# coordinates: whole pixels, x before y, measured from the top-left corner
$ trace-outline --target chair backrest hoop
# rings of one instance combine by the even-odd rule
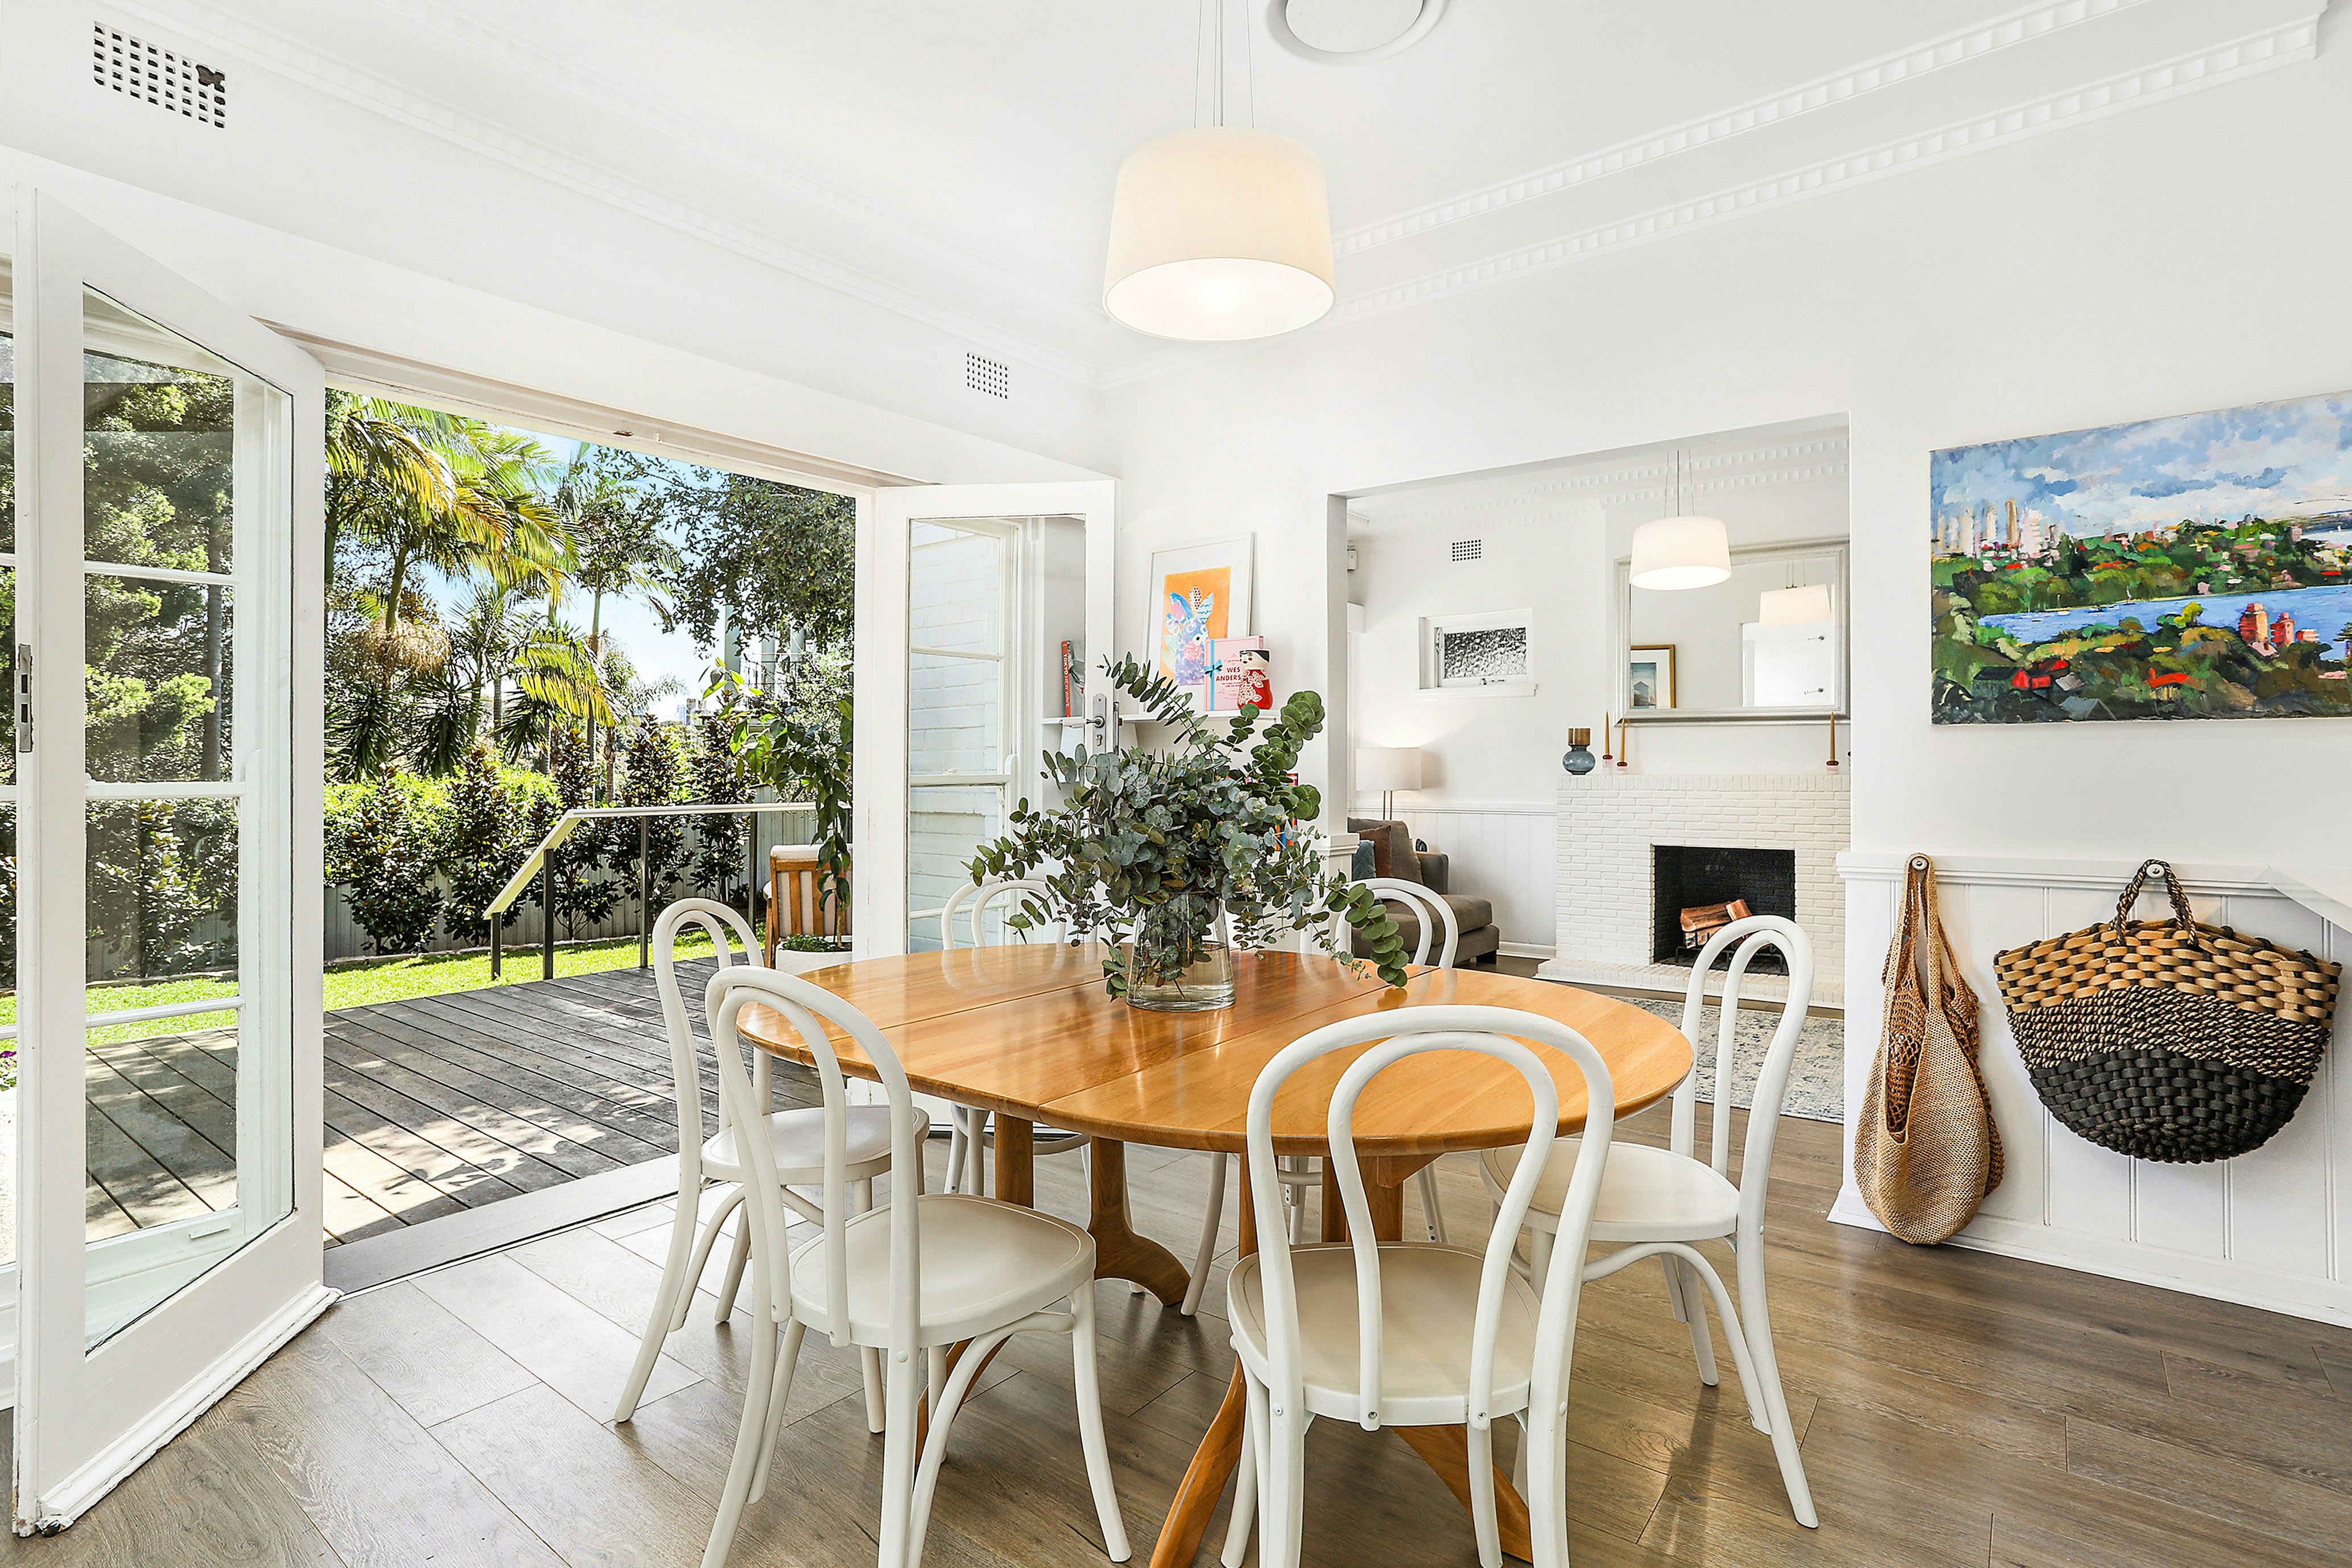
[[[1813,954],[1809,938],[1792,921],[1779,916],[1752,916],[1725,925],[1712,936],[1696,961],[1685,1000],[1681,1028],[1693,1046],[1695,1064],[1701,1057],[1707,973],[1725,949],[1738,943],[1724,977],[1714,1033],[1714,1084],[1708,1161],[1714,1170],[1728,1177],[1734,1074],[1738,1059],[1738,1024],[1741,986],[1752,962],[1767,947],[1777,949],[1788,972],[1788,986],[1780,1021],[1766,1049],[1753,1097],[1741,1157],[1740,1188],[1742,1233],[1760,1228],[1773,1144],[1795,1051],[1808,1012],[1813,983]],[[1675,1091],[1669,1143],[1675,1152],[1696,1158],[1696,1069]]]
[[[1302,1354],[1294,1270],[1279,1194],[1271,1119],[1275,1100],[1289,1076],[1325,1055],[1379,1041],[1349,1066],[1332,1094],[1326,1127],[1331,1172],[1348,1217],[1357,1279],[1360,1360],[1359,1424],[1377,1428],[1382,1389],[1380,1252],[1352,1136],[1353,1115],[1363,1089],[1378,1073],[1405,1057],[1429,1051],[1471,1051],[1500,1059],[1518,1070],[1531,1095],[1531,1127],[1485,1249],[1473,1332],[1468,1418],[1482,1428],[1490,1419],[1496,1344],[1513,1249],[1557,1135],[1559,1087],[1544,1058],[1524,1042],[1532,1039],[1568,1057],[1582,1076],[1591,1112],[1562,1208],[1548,1288],[1576,1292],[1613,1121],[1613,1089],[1606,1062],[1583,1036],[1554,1020],[1517,1010],[1472,1005],[1404,1007],[1374,1017],[1343,1020],[1304,1036],[1267,1062],[1253,1087],[1246,1122],[1249,1170],[1268,1334],[1269,1369],[1279,1397],[1298,1400]]]
[[[961,884],[951,892],[940,915],[940,937],[943,949],[952,951],[961,945],[985,946],[982,923],[988,909],[1002,900],[1015,900],[1015,909],[1048,924],[1061,924],[1061,917],[1054,912],[1050,888],[1043,880],[1033,879],[1001,879]],[[955,927],[961,915],[969,929],[969,943],[960,942]],[[1019,932],[1020,941],[1029,940],[1029,931]]]
[[[877,1026],[854,1005],[799,976],[751,965],[720,970],[706,987],[706,1005],[718,1057],[721,1101],[735,1107],[741,1126],[758,1126],[761,1106],[743,1067],[739,1018],[746,1005],[762,1005],[786,1019],[814,1060],[825,1118],[822,1234],[827,1269],[827,1307],[835,1344],[846,1344],[849,1323],[845,1247],[848,1098],[837,1045],[824,1026],[837,1027],[876,1070],[892,1121],[888,1310],[890,1349],[912,1353],[918,1347],[919,1273],[917,1196],[923,1191],[923,1147],[929,1119],[917,1112],[903,1067]],[[764,1136],[738,1139],[747,1170],[746,1205],[767,1241],[766,1254],[785,1294],[789,1291],[789,1264],[783,1248],[788,1224],[778,1189],[772,1145]]]
[[[730,939],[741,947],[746,964],[757,964],[761,947],[750,923],[736,910],[714,900],[692,897],[674,902],[661,912],[649,937],[650,956],[670,1056],[684,1178],[698,1176],[701,1145],[709,1134],[704,1122],[696,1040],[677,976],[675,946],[681,929],[698,928],[710,939],[721,971],[733,965]]]
[[[1433,938],[1442,930],[1436,951],[1436,967],[1452,969],[1457,955],[1460,933],[1457,918],[1444,897],[1423,884],[1392,877],[1365,879],[1354,884],[1371,892],[1379,900],[1404,902],[1414,915],[1420,935],[1412,962],[1418,966],[1431,963]],[[1352,952],[1350,928],[1344,912],[1334,915],[1331,935],[1338,951],[1343,954]]]

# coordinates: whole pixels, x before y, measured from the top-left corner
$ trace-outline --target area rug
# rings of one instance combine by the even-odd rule
[[[1785,1114],[1809,1120],[1834,1122],[1843,1121],[1844,1029],[1842,1018],[1808,1018],[1800,1034],[1782,1109]],[[1744,1110],[1752,1106],[1755,1085],[1769,1039],[1780,1023],[1780,1011],[1739,1011],[1732,1105]],[[1714,1103],[1713,1007],[1706,1015],[1706,1038],[1696,1072],[1696,1099]],[[1660,999],[1625,998],[1679,1025],[1683,1003]]]

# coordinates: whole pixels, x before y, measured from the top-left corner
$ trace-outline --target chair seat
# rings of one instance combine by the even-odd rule
[[[1376,1410],[1383,1425],[1454,1425],[1466,1419],[1472,1334],[1483,1263],[1480,1253],[1458,1247],[1404,1242],[1380,1247],[1383,1378]],[[1357,1277],[1353,1248],[1345,1243],[1295,1247],[1291,1252],[1303,1348],[1301,1373],[1308,1410],[1318,1415],[1355,1418],[1360,1381]],[[1531,1377],[1539,1300],[1516,1274],[1507,1274],[1495,1356],[1493,1415],[1508,1415],[1524,1407]],[[1261,1259],[1254,1253],[1236,1262],[1227,1283],[1235,1350],[1262,1381],[1268,1373]]]
[[[1705,1163],[1661,1148],[1612,1141],[1591,1235],[1595,1241],[1631,1242],[1703,1239],[1731,1234],[1737,1226],[1739,1199],[1738,1188]],[[1531,1218],[1557,1216],[1563,1204],[1581,1140],[1570,1137],[1558,1141],[1531,1201]],[[1497,1186],[1507,1186],[1524,1150],[1518,1147],[1486,1151],[1483,1157],[1489,1179]]]
[[[1027,1207],[971,1195],[928,1193],[919,1199],[920,1259],[919,1339],[925,1347],[966,1339],[1063,1300],[1093,1275],[1097,1252],[1093,1237],[1077,1226]],[[851,1217],[845,1226],[850,1340],[861,1344],[886,1344],[888,1333],[889,1246],[892,1208],[884,1207]],[[790,1268],[793,1314],[816,1332],[834,1332],[826,1303],[828,1271],[822,1237],[793,1252]]]
[[[781,1180],[794,1184],[822,1180],[824,1159],[824,1118],[821,1108],[803,1108],[777,1112],[768,1118],[771,1151]],[[884,1106],[856,1106],[846,1109],[846,1157],[854,1177],[867,1179],[880,1171],[858,1172],[855,1168],[877,1163],[886,1169],[890,1156],[890,1112]],[[703,1157],[709,1174],[725,1180],[740,1179],[742,1168],[733,1127],[723,1130],[703,1144]]]

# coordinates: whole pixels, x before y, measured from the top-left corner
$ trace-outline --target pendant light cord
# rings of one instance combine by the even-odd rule
[[[1223,128],[1225,121],[1225,0],[1209,0],[1214,8],[1213,93],[1213,122],[1217,128]]]
[[[1255,130],[1255,72],[1254,58],[1255,29],[1244,28],[1244,52],[1245,125]]]
[[[1202,100],[1205,80],[1208,101],[1207,119],[1216,129],[1226,127],[1226,0],[1202,0],[1202,9],[1196,22],[1195,127],[1200,127],[1202,120]],[[1254,35],[1244,32],[1244,124],[1255,128]],[[1210,58],[1205,73],[1199,67],[1204,50]]]

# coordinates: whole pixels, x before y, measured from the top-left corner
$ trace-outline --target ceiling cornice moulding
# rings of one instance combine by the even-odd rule
[[[472,152],[744,257],[1082,384],[1096,384],[1095,366],[1057,348],[803,249],[463,110],[320,53],[278,32],[232,15],[206,0],[108,0],[111,9],[213,47],[339,100],[369,110],[467,152]]]
[[[1507,280],[1946,161],[2167,100],[2242,77],[2316,57],[2320,3],[2309,16],[2109,79],[1690,200],[1341,300],[1318,327],[1367,318],[1436,297]]]
[[[2039,38],[2095,18],[2148,3],[2145,0],[2048,0],[1748,101],[1475,190],[1335,236],[1335,255],[1354,254],[1503,209],[1775,125]]]
[[[2275,26],[2094,82],[1799,168],[1343,299],[1319,322],[1289,336],[1297,338],[1564,267],[1638,246],[2019,142],[2054,131],[2170,100],[2191,92],[2314,58],[2318,53],[2318,22],[2328,0],[2315,0],[2308,13]],[[1283,343],[1279,339],[1204,352],[1159,351],[1115,367],[1098,376],[1098,385],[1116,387]]]

